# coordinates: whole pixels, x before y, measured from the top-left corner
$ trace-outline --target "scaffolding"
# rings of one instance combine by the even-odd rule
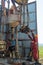
[[[25,48],[25,45],[23,44],[23,41],[24,43],[27,43],[28,40],[28,43],[30,43],[30,39],[28,39],[27,35],[25,34],[25,32],[23,33],[23,35],[21,35],[22,34],[22,32],[20,31],[20,28],[25,27],[27,26],[27,28],[29,28],[29,26],[30,25],[29,22],[30,22],[30,18],[29,18],[29,11],[28,11],[29,9],[28,9],[28,0],[11,0],[13,4],[13,7],[11,9],[9,9],[9,6],[10,6],[10,2],[9,2],[10,0],[2,0],[3,4],[5,5],[5,1],[7,1],[8,2],[8,9],[5,8],[5,7],[3,7],[3,5],[2,5],[2,8],[4,10],[5,17],[4,18],[5,19],[6,16],[6,20],[4,20],[4,22],[3,23],[1,22],[1,24],[0,25],[3,25],[3,28],[1,32],[3,34],[5,35],[5,39],[4,40],[7,41],[8,39],[12,40],[12,35],[15,41],[16,40],[16,54],[17,54],[17,57],[19,56],[19,42],[22,41],[22,46],[20,46],[20,48],[22,47],[24,49],[24,51],[22,51],[21,56],[23,52],[23,56],[27,56],[28,53],[27,54],[25,54],[26,53],[25,50],[27,50],[27,49],[29,50],[30,48],[27,47]],[[18,4],[18,7],[17,8],[15,3],[17,3]],[[24,37],[22,37],[24,35],[24,36],[26,36],[26,39]],[[6,28],[6,30],[4,31],[4,28]],[[21,37],[19,37],[19,33]],[[15,10],[12,12],[12,10]],[[1,17],[2,17],[2,14],[1,14]],[[26,20],[26,17],[27,17],[27,20]],[[6,14],[6,12],[8,13]],[[31,11],[30,13],[32,13]],[[32,31],[34,31],[33,29]],[[37,34],[37,32],[35,34]],[[3,35],[2,36],[4,37]],[[18,9],[20,9],[18,10]],[[12,13],[14,13],[12,14]],[[16,36],[14,37],[14,36]],[[2,12],[2,11],[1,12]],[[18,30],[19,29],[19,30]],[[27,32],[27,31],[26,31]],[[29,32],[29,31],[28,31]],[[3,39],[2,39],[3,40]],[[26,41],[26,42],[25,41]],[[30,46],[29,46],[30,47]],[[21,49],[20,50],[21,50]]]
[[[7,41],[8,39],[12,39],[12,38],[10,38],[11,36],[13,34],[14,37],[14,29],[16,27],[16,51],[18,53],[18,30],[17,30],[17,26],[20,24],[20,15],[18,16],[18,14],[19,12],[17,12],[17,9],[14,3],[15,3],[13,0],[12,2],[14,2],[13,4],[14,4],[14,7],[16,9],[16,12],[15,13],[14,14],[11,14],[9,15],[9,5],[10,5],[10,1],[9,0],[8,1],[7,0],[1,0],[1,7],[3,8],[1,9],[1,14],[2,16],[0,16],[1,17],[1,27],[2,27],[2,30],[1,30],[1,40],[4,40]],[[7,1],[8,2],[8,8],[7,11],[6,11],[6,9],[5,9],[5,1]],[[23,12],[23,17],[25,17],[25,13]],[[6,31],[4,31],[5,26],[7,30]],[[3,39],[4,36],[5,35],[5,39]],[[25,8],[24,11],[25,11]],[[7,12],[7,15],[6,12]],[[25,22],[25,21],[22,21]],[[24,7],[26,7],[24,6]],[[17,13],[15,14],[15,13]],[[14,21],[16,21],[14,22]],[[13,28],[11,29],[11,28]],[[5,34],[3,35],[3,34]],[[2,14],[3,13],[3,14]],[[21,13],[20,13],[21,14]],[[19,18],[18,18],[19,17]],[[24,19],[25,20],[25,19]]]

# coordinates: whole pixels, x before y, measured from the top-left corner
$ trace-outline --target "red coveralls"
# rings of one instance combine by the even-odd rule
[[[36,39],[32,41],[31,45],[32,53],[34,60],[38,60],[38,47],[37,42],[37,38],[34,38]]]
[[[38,39],[36,35],[35,37],[33,33],[32,32],[32,37],[29,35],[28,34],[29,38],[33,41],[31,43],[32,55],[34,59],[34,60],[38,60],[39,57],[38,52],[38,46],[37,42],[38,44]]]

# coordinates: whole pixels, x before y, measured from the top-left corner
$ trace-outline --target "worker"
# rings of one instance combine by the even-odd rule
[[[31,43],[32,55],[35,61],[39,60],[38,59],[38,48],[37,44],[38,46],[37,42],[38,44],[38,39],[37,35],[35,35],[31,29],[26,26],[27,27],[22,27],[21,30],[21,32],[28,34],[28,36],[31,40],[32,42]]]
[[[39,60],[38,59],[38,50],[37,41],[37,37],[35,35],[35,39],[32,40],[31,44],[32,54],[35,61]]]
[[[10,53],[12,54],[10,54],[12,58],[15,58],[15,50],[16,40],[15,42],[12,34],[11,46],[10,47]]]
[[[32,36],[29,34],[29,32],[27,32],[25,33],[29,35],[28,36],[31,40],[32,41],[31,44],[32,56],[36,62],[37,60],[38,62],[38,57],[39,59],[38,54],[38,45],[37,47],[38,43],[37,45],[38,41],[38,37],[39,36],[35,35],[34,34],[31,30],[30,34],[31,32]]]

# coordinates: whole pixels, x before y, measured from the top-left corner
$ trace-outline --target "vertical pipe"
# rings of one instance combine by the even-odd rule
[[[23,27],[25,24],[25,7],[24,0],[22,0],[22,7],[23,7],[22,11],[23,13],[22,12],[23,18]]]
[[[25,48],[23,40],[22,43],[22,56],[25,57]]]
[[[2,7],[1,5],[0,14],[0,41],[1,39],[1,19],[2,15],[1,17],[2,13]]]
[[[3,21],[2,26],[2,39],[3,41],[3,36],[4,28],[5,16],[5,1],[3,0],[1,0],[2,7],[3,13],[3,14],[2,18],[3,17],[2,23]]]
[[[8,0],[8,14],[9,16],[9,12],[10,0]]]
[[[28,8],[28,4],[26,5],[27,9],[27,26],[29,26],[29,13]]]
[[[11,0],[13,4],[14,6],[15,4],[15,0]]]
[[[18,44],[18,31],[16,27],[16,55],[17,59],[19,56],[18,47],[19,49]]]
[[[25,4],[23,4],[23,27],[25,24]]]
[[[5,6],[5,1],[3,0],[1,0],[2,8],[4,12]]]
[[[21,26],[23,26],[23,5],[21,5],[21,13],[20,11],[21,17]]]
[[[1,5],[0,14],[0,34],[1,32],[1,23],[2,11],[2,7]]]
[[[18,5],[20,6],[20,27],[22,24],[22,19],[21,21],[22,17],[22,5]]]
[[[9,0],[8,1],[8,10],[9,8]]]
[[[6,33],[7,31],[6,38],[7,38],[6,41],[9,37],[9,24],[6,24],[6,29],[7,29]],[[9,2],[11,1],[8,0],[8,15],[9,13],[9,7],[10,3]]]

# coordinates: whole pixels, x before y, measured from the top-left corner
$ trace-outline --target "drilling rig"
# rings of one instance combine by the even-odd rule
[[[28,56],[29,53],[30,55],[30,52],[31,42],[35,40],[32,39],[35,39],[35,35],[37,35],[37,24],[36,11],[36,1],[32,3],[28,3],[28,0],[11,0],[11,1],[13,5],[10,9],[10,0],[1,0],[2,4],[1,2],[2,5],[1,10],[2,10],[1,13],[2,11],[1,18],[1,22],[0,26],[2,23],[2,33],[1,31],[2,35],[1,37],[3,38],[4,37],[3,34],[5,34],[5,38],[3,39],[1,40],[3,40],[7,43],[8,38],[11,42],[13,38],[14,41],[16,41],[16,45],[14,46],[16,46],[15,50],[16,54],[16,56],[18,59],[20,55],[20,58],[24,58]],[[5,7],[5,2],[9,3],[8,4],[8,8]],[[37,42],[37,52],[38,50],[38,40]],[[36,54],[39,58],[39,55],[38,56],[36,52]],[[5,27],[6,29],[4,32]],[[16,6],[17,3],[18,6]],[[37,61],[39,59],[38,57]],[[39,52],[37,53],[39,54]]]

